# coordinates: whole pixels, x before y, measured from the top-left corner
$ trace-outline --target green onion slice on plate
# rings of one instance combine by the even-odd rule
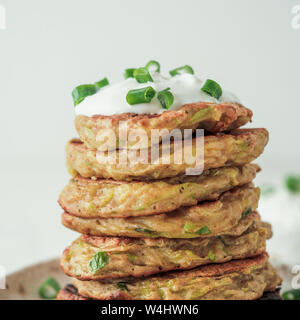
[[[141,83],[152,82],[153,82],[153,80],[149,72],[149,71],[146,67],[142,67],[134,70],[133,75],[137,82]]]
[[[61,288],[57,280],[52,277],[50,277],[40,286],[39,291],[39,296],[43,299],[55,299],[58,293]]]
[[[170,75],[173,76],[179,75],[185,73],[194,74],[194,71],[191,66],[187,65],[184,66],[180,67],[179,67],[169,71]]]
[[[150,86],[147,87],[138,89],[129,90],[126,96],[126,101],[131,105],[139,104],[143,103],[147,103],[151,102],[151,101],[155,95],[155,90]]]
[[[201,89],[204,92],[208,94],[216,99],[218,99],[221,97],[222,93],[222,89],[220,85],[216,82],[213,80],[207,79],[205,83]]]
[[[300,191],[300,176],[290,175],[285,179],[285,183],[286,187],[287,188],[289,192],[294,193],[299,193]]]
[[[150,71],[152,70],[156,72],[160,72],[160,63],[154,60],[152,60],[148,62],[145,67],[146,68]]]
[[[162,108],[167,109],[169,109],[172,105],[174,101],[174,97],[172,93],[168,90],[170,90],[170,88],[166,88],[165,90],[159,91],[157,97],[161,104]]]
[[[109,83],[108,79],[106,77],[101,80],[95,83],[95,85],[99,88],[101,88],[108,85]]]
[[[129,69],[125,69],[124,74],[124,78],[126,79],[130,78],[134,78],[133,74],[135,69],[136,68],[127,68]]]
[[[90,270],[94,273],[98,271],[98,270],[102,268],[108,263],[109,259],[109,257],[107,253],[105,252],[98,252],[98,253],[94,255],[92,259],[90,260],[89,264]]]
[[[287,291],[282,294],[283,301],[284,300],[300,300],[300,289],[293,289],[288,291]]]

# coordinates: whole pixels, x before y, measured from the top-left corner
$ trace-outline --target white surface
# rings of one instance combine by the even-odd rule
[[[275,187],[275,192],[269,195],[262,195],[259,204],[259,211],[263,220],[272,223],[273,236],[267,243],[267,248],[270,254],[273,263],[277,265],[283,263],[289,265],[289,266],[300,265],[300,239],[299,235],[300,227],[300,194],[294,195],[287,191],[285,184],[285,177],[292,172],[299,172],[298,163],[292,160],[264,159],[266,161],[261,161],[260,163],[263,167],[263,171],[259,173],[254,183],[259,186],[270,184]],[[285,163],[284,167],[281,163]]]
[[[283,155],[299,158],[299,148],[286,142],[299,136],[298,129],[299,118],[300,30],[293,30],[291,26],[292,16],[291,9],[299,0],[187,0],[183,1],[165,0],[152,0],[150,6],[147,0],[63,0],[0,0],[6,7],[7,30],[0,30],[0,104],[1,108],[0,129],[3,136],[1,151],[13,157],[33,156],[60,157],[65,140],[75,134],[72,120],[74,111],[72,103],[71,92],[76,85],[91,82],[106,76],[113,82],[121,78],[125,68],[143,64],[152,59],[159,60],[163,72],[188,63],[201,78],[212,78],[237,94],[241,101],[255,112],[253,125],[267,127],[272,134],[269,151],[276,157]]]
[[[34,262],[60,255],[62,250],[76,235],[61,227],[59,215],[61,211],[56,202],[58,195],[68,178],[64,164],[64,143],[76,133],[73,124],[74,110],[70,93],[77,84],[89,83],[107,76],[112,82],[120,79],[125,68],[143,65],[151,59],[159,60],[164,71],[189,63],[201,78],[211,78],[237,93],[242,102],[254,111],[253,126],[269,128],[271,135],[271,140],[263,158],[259,161],[264,169],[259,178],[268,182],[271,177],[280,183],[285,172],[300,173],[299,130],[300,108],[299,104],[300,40],[300,30],[293,30],[291,26],[291,8],[300,1],[286,0],[213,0],[207,1],[191,0],[179,1],[169,0],[148,2],[144,0],[113,0],[109,1],[91,0],[0,0],[6,8],[6,30],[0,30],[0,82],[1,180],[0,264],[4,264],[9,272]],[[299,261],[299,248],[296,244],[299,221],[295,219],[296,205],[292,210],[282,196],[269,199],[267,203],[261,205],[261,213],[271,221],[277,222],[274,227],[275,235],[269,247],[276,254],[278,243],[295,249],[293,261]]]
[[[5,167],[0,169],[1,179],[0,191],[3,196],[1,200],[0,246],[0,265],[4,265],[8,273],[33,263],[60,256],[65,246],[77,237],[76,233],[62,227],[60,223],[60,215],[62,211],[57,203],[58,195],[69,178],[67,171],[64,165],[64,160],[62,156],[60,163],[55,160],[43,158],[37,159],[23,159],[19,161],[3,161]]]

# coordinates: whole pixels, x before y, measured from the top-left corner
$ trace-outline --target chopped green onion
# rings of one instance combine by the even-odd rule
[[[169,109],[173,103],[174,102],[174,98],[173,94],[169,91],[170,89],[171,88],[167,88],[159,92],[158,93],[157,97],[161,104],[163,109]]]
[[[209,256],[210,261],[214,261],[215,259],[215,253],[214,255],[213,251],[210,250],[208,253],[208,258]]]
[[[300,191],[300,176],[291,175],[287,177],[285,181],[285,184],[288,190],[292,193],[299,193]]]
[[[74,100],[74,106],[78,105],[81,102],[88,96],[95,94],[99,89],[96,85],[92,84],[84,84],[86,85],[81,85],[76,87],[72,92],[73,102]]]
[[[138,257],[137,255],[132,254],[128,254],[127,256],[129,261],[133,264],[134,264],[134,263]]]
[[[282,294],[283,301],[284,300],[300,300],[300,289],[293,289],[288,291],[287,291]]]
[[[152,234],[156,233],[155,232],[151,230],[143,228],[136,228],[135,231],[138,232]]]
[[[99,88],[101,88],[108,85],[109,83],[108,79],[106,77],[101,80],[95,83],[95,85]]]
[[[276,191],[276,188],[274,186],[270,185],[262,185],[261,187],[260,185],[261,195],[264,196],[268,196],[272,194]]]
[[[218,236],[218,238],[220,241],[221,243],[222,241],[223,246],[227,246],[226,242],[224,240],[221,236]]]
[[[118,282],[117,285],[117,287],[121,290],[129,291],[128,290],[126,283],[122,282]]]
[[[134,78],[133,74],[135,69],[136,68],[128,68],[130,69],[126,69],[124,72],[124,78],[126,79],[130,78]]]
[[[169,71],[170,75],[173,76],[179,75],[185,73],[194,74],[194,71],[191,66],[187,65],[184,66],[180,67],[179,67]]]
[[[196,231],[196,233],[200,235],[211,234],[211,233],[210,229],[206,226],[203,227]]]
[[[159,62],[155,61],[156,60],[152,60],[148,62],[145,67],[146,68],[150,71],[152,68],[156,68],[153,70],[156,72],[160,72],[160,66]]]
[[[153,82],[153,80],[147,68],[143,67],[134,70],[133,75],[137,82],[141,83],[152,82]]]
[[[208,79],[207,79],[205,83],[201,89],[204,92],[217,99],[218,99],[221,97],[222,93],[222,89],[218,83],[212,80]]]
[[[136,228],[135,231],[143,234],[147,237],[154,238],[156,238],[160,236],[157,232],[147,229],[141,228]]]
[[[197,231],[193,231],[191,230],[195,229],[195,225],[192,223],[190,223],[186,222],[184,226],[184,232],[187,233],[195,233],[200,235],[209,234],[211,233],[210,229],[206,226],[204,226],[198,230]]]
[[[186,222],[184,226],[184,232],[186,233],[190,233],[195,227],[196,226],[192,223]]]
[[[126,101],[129,103],[127,104],[133,105],[143,103],[147,103],[151,102],[151,101],[155,95],[155,91],[151,86],[147,87],[138,89],[129,90],[126,96]]]
[[[55,299],[58,293],[61,288],[57,280],[52,277],[50,277],[40,286],[39,291],[39,296],[43,299]]]
[[[98,271],[98,270],[102,268],[108,263],[109,259],[109,257],[106,252],[98,252],[98,253],[94,255],[92,259],[90,260],[89,264],[90,270],[94,273]]]
[[[241,219],[245,218],[247,216],[252,213],[252,209],[250,208],[247,209],[247,210],[242,213]]]

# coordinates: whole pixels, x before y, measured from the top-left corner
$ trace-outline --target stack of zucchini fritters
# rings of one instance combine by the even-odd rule
[[[82,234],[64,251],[61,263],[64,272],[73,278],[73,286],[69,286],[59,292],[58,299],[130,299],[143,300],[160,299],[164,300],[177,299],[185,300],[218,299],[259,299],[264,293],[276,290],[281,280],[269,262],[265,251],[266,241],[272,234],[270,225],[261,220],[257,210],[260,192],[252,183],[260,167],[251,162],[262,153],[268,140],[268,132],[264,129],[237,129],[251,120],[252,112],[238,103],[224,103],[218,104],[201,102],[183,106],[178,110],[168,111],[155,115],[124,114],[116,116],[76,116],[75,124],[81,140],[72,140],[67,145],[67,162],[73,177],[60,195],[59,202],[63,209],[62,222],[65,226]],[[204,172],[200,175],[185,175],[186,169],[194,167],[195,163],[185,162],[179,164],[175,161],[177,149],[172,141],[170,163],[164,164],[159,162],[127,164],[101,163],[97,157],[97,150],[100,146],[96,135],[103,127],[116,131],[121,121],[126,123],[128,130],[142,128],[148,132],[152,129],[204,129]],[[117,148],[115,156],[119,159],[125,152],[130,153],[134,147],[129,144],[127,150]],[[194,152],[197,145],[195,136],[191,141]]]

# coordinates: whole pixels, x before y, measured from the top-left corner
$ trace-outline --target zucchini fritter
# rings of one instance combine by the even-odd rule
[[[147,216],[120,218],[80,218],[67,213],[63,213],[62,220],[63,224],[67,227],[82,233],[97,236],[114,236],[135,237],[142,238],[146,237],[155,238],[159,237],[174,238],[187,238],[208,237],[222,235],[240,235],[253,223],[253,219],[257,219],[257,214],[251,212],[257,209],[260,192],[259,188],[254,188],[251,184],[225,192],[217,201],[205,202],[193,207],[183,207],[172,212]]]
[[[56,299],[59,300],[91,300],[91,298],[89,298],[79,295],[78,290],[72,285],[69,284],[60,290],[58,294]],[[264,292],[262,297],[257,300],[265,300],[263,301],[270,300],[275,300],[279,301],[282,300],[279,288],[274,291]]]
[[[196,158],[186,161],[181,149],[174,147],[174,140],[170,145],[170,160],[163,164],[161,151],[157,159],[151,159],[151,149],[147,149],[148,155],[148,163],[132,161],[137,158],[136,151],[118,150],[112,156],[111,151],[105,154],[110,156],[106,159],[112,159],[116,156],[115,162],[111,162],[97,158],[97,149],[89,149],[79,140],[74,139],[68,142],[66,147],[67,159],[67,164],[70,170],[74,174],[78,173],[83,177],[94,177],[119,180],[148,180],[168,178],[185,174],[187,169],[195,168],[196,164]],[[251,162],[259,156],[263,151],[268,141],[268,131],[265,129],[238,129],[226,134],[222,134],[207,136],[204,137],[204,150],[196,150],[196,137],[192,141],[192,154],[195,155],[199,152],[204,151],[204,170],[226,166],[240,166]]]
[[[59,203],[64,210],[76,216],[84,218],[112,218],[149,215],[160,213],[173,211],[183,206],[191,206],[195,205],[200,201],[217,199],[220,194],[237,186],[241,186],[251,182],[255,177],[259,167],[254,164],[247,164],[241,167],[225,167],[217,169],[212,169],[205,171],[201,176],[184,176],[171,178],[159,181],[143,182],[119,182],[111,180],[98,180],[88,179],[77,176],[70,180],[69,184],[64,188],[59,198]]]
[[[151,129],[167,129],[171,132],[174,128],[179,130],[200,128],[212,133],[227,131],[235,129],[252,120],[252,111],[237,103],[221,103],[219,104],[202,102],[186,104],[177,110],[164,111],[162,114],[145,114],[139,115],[131,113],[120,114],[112,116],[107,116],[97,115],[90,117],[82,115],[75,116],[75,127],[82,141],[90,148],[100,148],[101,142],[97,139],[97,135],[101,130],[106,129],[112,130],[116,136],[118,144],[115,146],[111,144],[110,149],[118,148],[120,143],[119,126],[121,121],[123,126],[127,125],[127,130],[144,130],[150,138],[151,136]],[[128,143],[127,149],[134,149],[136,145]],[[148,143],[148,147],[152,146],[149,138]]]
[[[73,284],[77,289],[80,295],[94,299],[107,300],[129,299],[136,300],[243,300],[259,299],[265,291],[274,291],[281,282],[281,278],[277,274],[275,270],[268,262],[268,255],[265,253],[257,257],[248,259],[231,261],[223,264],[214,264],[200,267],[190,271],[172,272],[153,277],[143,278],[120,282],[113,280],[103,282],[97,281],[83,281],[73,278]]]
[[[266,243],[266,239],[271,238],[271,226],[267,223],[259,222],[249,228],[245,233],[238,237],[226,236],[213,237],[204,239],[203,238],[187,239],[173,239],[159,238],[155,239],[145,238],[92,237],[83,235],[72,243],[64,252],[61,261],[61,266],[66,274],[81,280],[93,280],[148,276],[157,273],[175,270],[191,269],[203,265],[213,263],[223,263],[235,259],[241,259],[261,254],[265,251]],[[95,271],[91,269],[89,263],[98,252],[105,252],[109,257],[107,264]]]

